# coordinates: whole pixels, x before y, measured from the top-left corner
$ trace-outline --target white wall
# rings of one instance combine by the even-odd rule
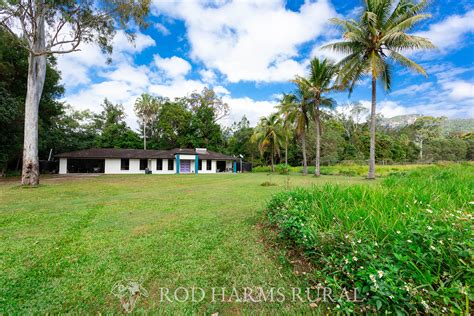
[[[59,165],[59,174],[66,174],[67,172],[67,158],[60,158]]]
[[[121,170],[121,159],[107,158],[109,159],[105,159],[105,168],[104,173],[109,174],[143,174],[146,172],[144,170],[140,170],[140,159],[129,159],[129,170]],[[177,160],[173,159],[173,170],[168,170],[168,159],[163,159],[162,170],[156,170],[157,163],[157,159],[148,159],[148,166],[153,174],[176,174],[176,161]],[[198,174],[209,174],[216,173],[217,167],[217,161],[212,159],[211,164],[211,170],[207,170],[207,160],[203,159],[202,162],[202,170],[198,170]],[[60,158],[59,165],[59,174],[67,174],[67,158]],[[192,157],[191,166],[191,173],[195,172],[195,155],[180,155],[180,159],[191,160],[190,157]],[[226,161],[226,168],[233,168],[233,165],[232,161]],[[182,158],[184,156],[187,158]]]

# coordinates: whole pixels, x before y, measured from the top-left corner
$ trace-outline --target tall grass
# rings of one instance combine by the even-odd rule
[[[331,166],[321,166],[321,174],[326,175],[360,176],[366,176],[368,172],[368,166],[359,164],[338,164]],[[416,164],[412,165],[378,165],[376,171],[378,176],[387,176],[393,173],[404,171],[408,171],[422,167],[427,167],[430,165],[423,165]],[[271,172],[271,166],[258,166],[253,168],[253,172]],[[292,173],[302,173],[304,167],[298,166],[296,167],[288,166],[285,169]],[[308,173],[313,175],[314,171],[314,166],[308,166]],[[280,170],[286,165],[276,165],[276,171],[280,174]]]
[[[359,311],[430,312],[465,312],[473,298],[469,291],[474,279],[472,262],[473,250],[472,225],[473,215],[474,167],[468,164],[443,167],[439,166],[414,170],[409,172],[391,175],[384,180],[380,186],[347,186],[329,185],[280,193],[274,196],[267,206],[267,215],[270,223],[275,226],[283,239],[302,251],[317,268],[311,276],[315,282],[322,282],[329,286],[340,289],[357,288],[365,301],[360,304],[340,300],[337,306],[347,312]]]

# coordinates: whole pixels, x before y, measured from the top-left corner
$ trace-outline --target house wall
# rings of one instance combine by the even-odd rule
[[[59,163],[59,174],[66,174],[67,172],[67,158],[60,158]]]
[[[105,161],[104,173],[109,174],[144,174],[145,170],[140,170],[140,159],[130,159],[129,164],[129,170],[121,170],[121,159],[107,158]],[[148,159],[148,166],[153,174],[176,174],[176,160],[173,158],[173,170],[168,170],[168,159],[163,159],[162,170],[156,170],[157,163],[157,159]],[[206,170],[207,166],[207,160],[203,158],[202,163],[203,170],[198,170],[198,174],[209,174],[216,173],[217,167],[216,159],[211,161],[211,170]],[[67,158],[59,158],[59,174],[67,174]],[[195,172],[195,155],[181,155],[180,160],[191,160],[191,173]],[[226,168],[232,168],[232,161],[226,161]]]

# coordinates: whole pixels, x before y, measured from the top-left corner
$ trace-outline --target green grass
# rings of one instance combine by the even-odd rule
[[[322,175],[331,175],[354,176],[366,176],[368,173],[368,165],[350,164],[339,164],[331,166],[321,166],[320,170]],[[425,167],[429,167],[431,165],[421,164],[412,164],[408,165],[378,165],[376,168],[376,176],[381,177],[387,176],[393,173],[404,172]],[[259,166],[252,169],[256,173],[265,172],[271,172],[271,166]],[[301,165],[297,167],[290,167],[289,169],[290,173],[302,173],[303,168]],[[315,167],[311,165],[308,168],[308,173],[313,175]],[[276,166],[276,173],[280,169]]]
[[[81,178],[43,178],[42,185],[32,189],[20,188],[15,181],[0,182],[0,298],[0,313],[120,312],[121,308],[117,298],[110,293],[114,282],[127,278],[140,280],[149,293],[149,297],[138,300],[136,311],[160,311],[168,314],[199,313],[282,313],[307,312],[310,308],[307,303],[212,303],[207,299],[200,303],[160,303],[158,289],[162,287],[241,287],[294,287],[305,286],[305,281],[296,276],[284,256],[285,252],[268,247],[263,241],[265,234],[259,226],[264,206],[273,194],[288,187],[318,185],[329,183],[347,185],[360,184],[378,186],[378,181],[367,181],[362,178],[294,176],[268,176],[264,174],[242,174],[244,175],[154,176],[139,175],[129,176],[105,176]],[[278,186],[260,186],[268,180]]]
[[[468,314],[473,300],[472,288],[474,279],[472,226],[474,205],[474,165],[464,164],[447,166],[435,166],[389,176],[379,185],[370,187],[361,185],[343,186],[330,184],[306,189],[300,188],[275,195],[267,206],[267,218],[280,235],[282,245],[293,247],[314,265],[314,270],[305,277],[312,284],[322,283],[336,289],[356,289],[365,300],[362,305],[340,300],[334,309],[346,312],[377,312],[388,311],[400,313]]]

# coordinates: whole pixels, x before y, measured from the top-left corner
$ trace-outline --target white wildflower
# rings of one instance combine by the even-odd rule
[[[380,270],[378,271],[377,271],[379,278],[382,278],[384,276],[384,272]]]
[[[360,244],[361,243],[361,239],[360,238],[357,242]]]
[[[397,229],[396,233],[399,234],[402,232],[398,230]]]
[[[430,213],[430,214],[434,212],[430,209],[426,209],[426,212]]]
[[[413,241],[408,239],[407,242],[409,243],[413,243],[411,242]]]
[[[348,239],[349,237],[350,236],[346,234],[344,237],[346,238],[344,239]]]
[[[423,300],[422,299],[421,303],[425,309],[425,311],[428,311],[430,308],[428,304]]]
[[[358,261],[358,258],[354,256],[353,255],[353,259],[352,257],[353,261]]]
[[[435,250],[437,249],[435,247],[431,245],[430,248],[430,249]]]
[[[443,243],[444,245],[443,240],[439,240],[439,243],[443,245]]]
[[[369,277],[371,281],[375,284],[376,283],[376,279],[374,275],[370,274]]]
[[[471,202],[467,202],[469,203],[467,204],[474,205],[474,201],[469,201]]]
[[[427,229],[431,231],[433,228],[431,226],[427,226]]]
[[[349,263],[349,260],[347,258],[344,260],[346,265],[347,264]]]

